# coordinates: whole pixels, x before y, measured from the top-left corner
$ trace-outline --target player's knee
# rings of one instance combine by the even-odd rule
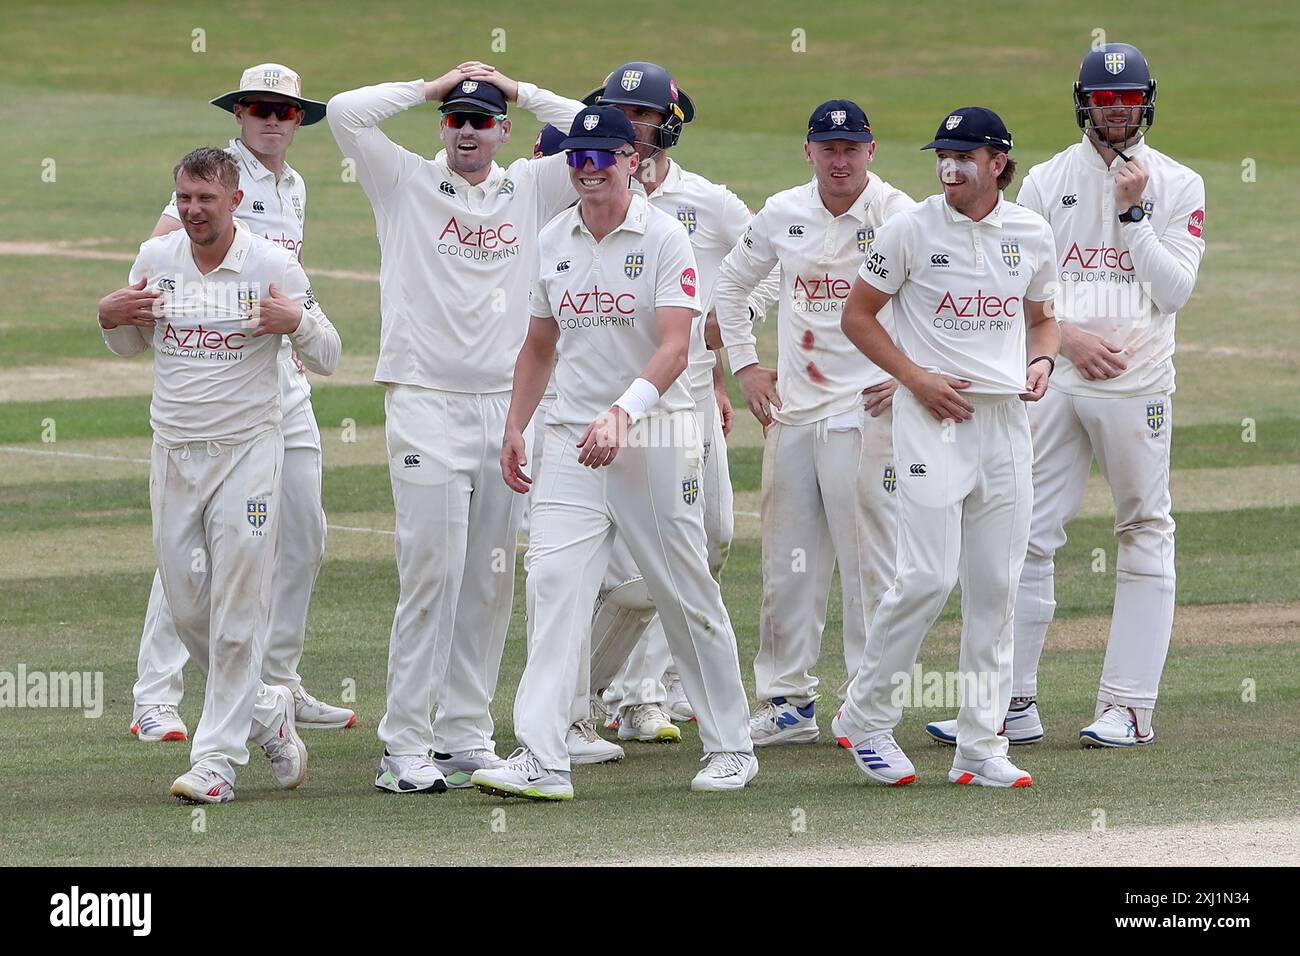
[[[897,583],[904,600],[911,604],[928,607],[935,604],[942,605],[956,584],[956,571],[949,573],[944,569],[926,568],[912,568],[905,573],[900,574]]]

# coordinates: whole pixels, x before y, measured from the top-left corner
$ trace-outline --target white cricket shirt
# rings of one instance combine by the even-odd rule
[[[287,336],[305,367],[326,376],[336,369],[341,349],[340,337],[314,298],[299,262],[288,250],[252,233],[240,223],[228,253],[216,269],[204,276],[194,262],[189,238],[183,229],[144,242],[129,274],[129,284],[147,278],[146,287],[162,296],[157,310],[165,317],[155,322],[152,331],[140,326],[122,326],[102,332],[107,346],[118,355],[133,355],[152,345],[155,350],[151,422],[156,439],[167,446],[193,441],[244,442],[281,421],[278,351]],[[269,285],[304,306],[299,328],[290,335],[252,336],[247,328],[256,301],[269,297]]]
[[[927,370],[969,380],[971,394],[1018,395],[1025,391],[1027,372],[1025,298],[1035,301],[1051,300],[1056,289],[1055,252],[1051,228],[1039,214],[1002,198],[989,214],[976,223],[950,206],[943,195],[933,195],[878,229],[870,252],[858,275],[864,282],[893,297],[894,341],[910,359]]]
[[[713,379],[714,355],[703,342],[703,321],[713,306],[713,291],[719,265],[740,239],[753,216],[744,202],[729,189],[683,169],[670,159],[665,179],[648,199],[653,206],[675,217],[687,231],[695,255],[699,279],[699,299],[702,313],[692,334],[690,355],[686,375],[693,398],[697,401],[713,401]],[[760,317],[777,297],[776,280],[772,278],[761,283],[751,296],[749,304]]]
[[[338,94],[328,104],[328,121],[344,155],[356,162],[357,176],[373,206],[381,255],[380,286],[381,312],[380,352],[375,381],[471,393],[507,392],[512,387],[513,367],[527,332],[529,291],[537,272],[536,237],[548,220],[576,199],[563,154],[536,160],[520,159],[504,169],[494,163],[486,180],[474,187],[449,168],[442,153],[431,161],[390,141],[377,124],[403,110],[425,104],[423,79],[404,83],[387,83]],[[521,82],[518,103],[542,121],[566,130],[583,105]],[[436,111],[430,110],[431,133],[436,135]]]
[[[685,307],[699,314],[698,273],[688,236],[677,219],[649,205],[643,193],[634,191],[624,222],[598,243],[581,219],[580,205],[567,210],[546,226],[539,238],[540,272],[530,305],[533,316],[553,319],[559,327],[558,360],[555,375],[557,398],[546,418],[548,423],[585,426],[604,414],[643,371],[660,344],[656,308]],[[684,372],[662,395],[648,415],[695,409]]]
[[[1087,381],[1063,354],[1052,377],[1052,387],[1071,394],[1104,397],[1147,394],[1174,390],[1175,315],[1191,297],[1204,251],[1205,187],[1200,175],[1140,141],[1125,152],[1144,167],[1150,175],[1141,203],[1148,215],[1139,223],[1119,223],[1115,192],[1115,173],[1124,162],[1117,157],[1108,168],[1085,134],[1084,139],[1029,170],[1020,190],[1017,202],[1047,218],[1056,236],[1060,287],[1057,297],[1057,318],[1124,347],[1128,368],[1113,380]]]
[[[862,404],[862,390],[888,380],[889,376],[863,355],[841,331],[843,307],[875,234],[884,222],[916,205],[906,194],[873,175],[853,206],[841,216],[832,216],[821,200],[816,180],[771,196],[753,219],[741,240],[721,263],[713,301],[733,373],[759,361],[746,299],[776,264],[780,267],[777,379],[782,408],[771,413],[782,424],[807,424],[848,412]]]

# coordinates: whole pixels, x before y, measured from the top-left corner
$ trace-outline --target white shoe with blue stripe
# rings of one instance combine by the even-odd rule
[[[1139,716],[1135,709],[1115,704],[1108,704],[1098,718],[1079,732],[1081,745],[1085,747],[1127,747],[1149,744],[1155,740],[1154,730],[1149,725],[1149,711],[1143,715],[1147,717],[1146,721],[1139,721]],[[1147,724],[1146,733],[1139,724],[1143,722]]]
[[[791,703],[784,696],[762,701],[751,716],[749,723],[750,735],[754,746],[759,747],[788,744],[816,743],[819,739],[819,730],[815,715],[815,698],[802,706]]]
[[[840,746],[850,751],[859,770],[874,782],[890,786],[905,786],[914,783],[917,779],[914,766],[896,742],[891,732],[876,732],[868,735],[853,728],[838,712],[832,721],[832,732]]]
[[[1027,703],[1014,703],[1009,710],[1000,733],[1013,745],[1026,745],[1040,742],[1044,739],[1045,733],[1035,701],[1030,699]],[[957,720],[951,719],[927,724],[924,730],[937,742],[955,746],[957,738]]]

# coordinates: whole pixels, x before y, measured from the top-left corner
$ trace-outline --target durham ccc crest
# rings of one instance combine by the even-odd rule
[[[1010,270],[1014,270],[1019,266],[1021,259],[1020,245],[1018,240],[1009,240],[1001,242],[1001,251],[1003,260]]]
[[[635,252],[627,255],[626,257],[623,271],[629,279],[636,279],[643,272],[645,257],[643,252]]]
[[[1122,72],[1125,67],[1125,54],[1122,52],[1107,52],[1104,57],[1104,62],[1105,68],[1111,75],[1116,75]]]
[[[846,110],[834,110],[830,112],[830,117],[831,121],[834,126],[841,126],[845,124],[847,115]]]
[[[247,502],[247,509],[246,514],[248,522],[254,529],[261,529],[266,523],[268,516],[268,506],[265,498],[249,498]]]
[[[893,465],[886,465],[884,469],[883,481],[882,483],[885,491],[892,494],[896,488],[896,473]]]
[[[681,481],[683,501],[688,505],[693,505],[699,497],[699,479],[697,475],[692,475],[686,478]]]
[[[1152,438],[1158,436],[1165,420],[1165,406],[1163,400],[1146,403],[1146,422],[1151,431]]]
[[[630,92],[636,89],[640,84],[643,77],[643,71],[637,70],[625,70],[621,79],[621,85],[624,90]]]
[[[697,228],[697,211],[695,207],[679,207],[676,212],[678,219],[685,227],[689,235],[693,235]]]
[[[874,239],[874,228],[856,230],[858,231],[856,235],[858,248],[861,253],[865,254]]]
[[[260,294],[257,286],[241,283],[238,289],[238,307],[240,312],[245,315],[250,316],[256,312]]]

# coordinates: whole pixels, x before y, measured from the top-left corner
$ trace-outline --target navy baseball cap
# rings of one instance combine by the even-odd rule
[[[611,106],[590,106],[579,112],[572,123],[569,135],[559,145],[559,149],[567,151],[584,149],[615,151],[624,146],[635,146],[635,136],[631,123],[621,109]]]
[[[940,125],[933,141],[920,149],[939,149],[969,152],[981,146],[987,146],[1003,152],[1009,152],[1013,146],[1013,140],[1001,118],[991,110],[981,107],[963,107],[951,112]]]
[[[544,156],[551,156],[561,151],[561,144],[566,135],[563,131],[548,123],[540,131],[534,145],[534,153]]]
[[[838,99],[825,102],[815,109],[809,119],[807,141],[816,142],[839,139],[849,140],[857,142],[870,142],[874,139],[867,115],[860,106],[850,100]]]
[[[507,113],[507,102],[504,94],[499,88],[485,81],[466,80],[457,84],[440,105],[440,112],[478,112],[500,115]]]

